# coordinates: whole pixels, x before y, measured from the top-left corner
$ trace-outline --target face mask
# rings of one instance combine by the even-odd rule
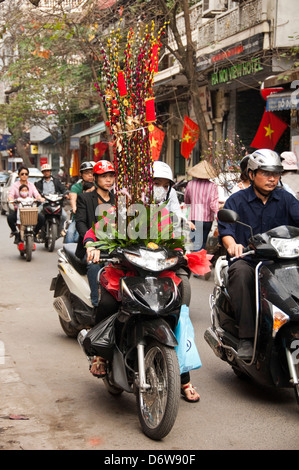
[[[158,204],[166,200],[168,189],[166,190],[164,187],[160,186],[154,186],[153,190],[154,202]]]
[[[28,192],[24,191],[21,191],[20,194],[21,197],[26,198],[28,196]]]

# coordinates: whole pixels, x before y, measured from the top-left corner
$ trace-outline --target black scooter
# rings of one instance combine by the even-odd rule
[[[260,384],[266,386],[282,388],[293,387],[299,405],[299,270],[299,228],[288,226],[281,226],[262,234],[253,235],[250,227],[251,232],[248,246],[244,251],[243,256],[251,255],[256,260],[255,280],[256,324],[252,359],[247,361],[238,358],[238,332],[227,288],[228,276],[228,262],[225,256],[218,258],[215,267],[215,285],[213,293],[210,297],[211,321],[212,325],[205,331],[204,338],[217,356],[230,364],[237,376],[248,376]],[[220,221],[228,223],[240,223],[238,215],[233,211],[224,209],[219,211],[218,216]]]
[[[45,243],[45,248],[50,252],[54,252],[56,240],[59,238],[59,232],[64,196],[59,194],[50,194],[48,195],[43,195],[45,201],[43,204],[43,214],[45,217],[45,224],[39,232],[37,239],[38,243]]]
[[[177,342],[174,333],[179,317],[182,304],[189,305],[191,292],[189,281],[190,274],[185,258],[181,252],[153,244],[150,247],[135,245],[115,249],[111,254],[106,256],[101,252],[102,261],[109,262],[117,278],[113,282],[107,278],[107,266],[103,267],[99,275],[101,296],[105,295],[104,288],[111,295],[111,285],[115,285],[114,298],[117,303],[114,313],[94,326],[93,308],[90,303],[88,282],[86,276],[86,266],[75,257],[76,244],[67,244],[59,251],[59,274],[52,282],[50,290],[54,290],[54,306],[58,313],[61,326],[67,335],[73,337],[78,335],[78,340],[89,360],[92,361],[93,356],[100,356],[106,359],[107,374],[103,380],[109,392],[114,395],[119,395],[124,391],[135,394],[139,419],[144,433],[149,437],[156,440],[161,439],[167,435],[173,427],[178,411],[180,392],[180,373],[175,348]],[[182,281],[177,284],[173,278],[174,273]],[[100,301],[99,308],[106,310]]]

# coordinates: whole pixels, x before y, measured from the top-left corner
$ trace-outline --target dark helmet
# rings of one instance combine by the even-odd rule
[[[86,162],[81,163],[80,168],[80,173],[86,170],[90,170],[91,169],[92,171],[94,167],[94,163],[96,162],[88,161],[84,161]]]

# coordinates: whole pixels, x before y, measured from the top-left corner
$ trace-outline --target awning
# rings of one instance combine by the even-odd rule
[[[272,94],[267,97],[266,110],[267,111],[278,111],[294,109],[299,109],[299,95],[297,91],[292,91],[294,92],[276,93]]]
[[[105,123],[103,122],[101,122],[83,131],[71,136],[71,138],[79,138],[88,135],[99,133],[105,131]]]
[[[99,142],[100,138],[98,137],[101,133],[105,131],[105,124],[102,120],[102,122],[98,123],[91,127],[85,130],[71,136],[70,141],[70,145],[71,149],[76,149],[80,148],[80,143],[79,145],[80,138],[86,136],[90,135],[91,136],[90,141],[91,146],[95,143]]]

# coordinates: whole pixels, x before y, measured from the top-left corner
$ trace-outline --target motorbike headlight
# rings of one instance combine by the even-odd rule
[[[299,237],[296,237],[291,239],[279,238],[272,238],[271,237],[270,242],[272,245],[276,250],[278,254],[278,257],[283,258],[294,258],[299,256]]]
[[[162,271],[169,268],[175,266],[178,261],[178,257],[167,258],[163,252],[152,252],[145,250],[140,250],[140,255],[136,255],[131,253],[125,253],[125,256],[131,263],[141,267],[142,268],[151,271]]]

